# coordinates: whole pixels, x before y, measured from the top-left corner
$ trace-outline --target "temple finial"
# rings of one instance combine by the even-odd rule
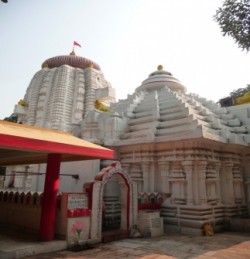
[[[163,66],[162,65],[158,65],[157,70],[159,71],[163,71]]]

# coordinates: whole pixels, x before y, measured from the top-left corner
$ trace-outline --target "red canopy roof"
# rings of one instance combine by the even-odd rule
[[[37,127],[7,122],[5,121],[0,121],[0,165],[9,165],[32,164],[43,163],[47,162],[47,155],[50,153],[54,153],[61,154],[61,161],[75,161],[79,160],[104,159],[114,159],[114,151],[75,137],[72,134],[55,130],[51,130]]]

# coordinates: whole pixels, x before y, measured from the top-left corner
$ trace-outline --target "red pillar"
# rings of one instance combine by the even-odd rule
[[[54,239],[55,232],[56,210],[57,194],[59,186],[59,176],[60,170],[61,154],[48,154],[47,163],[47,167],[46,171],[44,191],[42,203],[41,214],[40,226],[39,239],[42,241],[50,241]]]

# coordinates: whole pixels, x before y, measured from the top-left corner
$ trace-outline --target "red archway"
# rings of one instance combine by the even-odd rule
[[[93,222],[91,232],[91,238],[102,240],[102,207],[103,199],[104,187],[107,183],[114,175],[118,176],[121,187],[122,188],[121,193],[122,206],[121,217],[121,230],[129,232],[133,224],[135,224],[136,219],[137,207],[137,201],[135,188],[130,177],[126,171],[122,168],[120,162],[114,161],[111,165],[101,170],[96,176],[95,181],[89,184],[86,189],[91,195],[92,222]]]

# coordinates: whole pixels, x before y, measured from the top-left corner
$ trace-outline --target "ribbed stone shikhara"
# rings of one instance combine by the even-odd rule
[[[17,105],[14,112],[19,116],[19,122],[31,125],[67,131],[72,131],[77,124],[81,123],[82,119],[88,111],[94,110],[94,105],[96,98],[105,104],[109,106],[111,102],[115,102],[115,92],[110,83],[106,81],[103,74],[100,69],[99,65],[88,59],[74,55],[59,56],[48,59],[42,63],[42,69],[35,74],[25,94],[24,101],[29,105],[25,106]]]

